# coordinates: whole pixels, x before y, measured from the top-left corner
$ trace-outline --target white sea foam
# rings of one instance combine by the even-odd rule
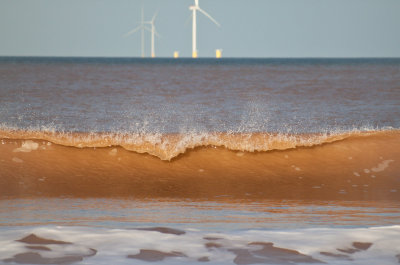
[[[39,144],[31,140],[25,140],[27,141],[23,141],[21,147],[14,149],[13,152],[30,152],[34,150],[37,150],[39,146]]]
[[[388,169],[389,164],[395,161],[393,160],[384,160],[375,167],[374,166],[371,170],[374,172],[379,172],[384,171],[387,167]]]
[[[201,264],[198,259],[207,256],[211,264],[233,264],[236,254],[232,249],[257,249],[261,246],[249,246],[250,242],[271,242],[276,247],[294,250],[318,260],[334,265],[353,264],[379,264],[383,265],[398,264],[396,255],[400,254],[400,226],[389,226],[385,227],[355,228],[323,228],[284,230],[257,230],[235,231],[220,233],[202,231],[194,229],[187,229],[184,235],[167,234],[154,231],[76,227],[0,228],[0,260],[8,259],[19,253],[27,252],[25,243],[14,241],[33,233],[39,237],[65,241],[74,243],[69,245],[45,245],[53,251],[36,251],[44,257],[60,257],[72,254],[85,256],[90,254],[93,248],[97,250],[97,254],[90,257],[84,257],[84,264],[149,264],[145,261],[128,259],[127,255],[136,255],[143,249],[154,250],[169,253],[174,251],[183,253],[184,257],[171,257],[154,264]],[[365,250],[355,248],[354,242],[370,243],[370,247]],[[321,253],[327,253],[347,255],[353,261],[325,255]],[[209,242],[217,242],[221,247],[216,248],[204,246]],[[354,254],[343,253],[339,249],[356,249]],[[220,238],[216,240],[208,240],[207,237]]]

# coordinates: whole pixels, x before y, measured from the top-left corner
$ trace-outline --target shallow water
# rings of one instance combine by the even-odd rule
[[[90,226],[109,228],[117,228],[154,227],[159,226],[183,229],[192,228],[216,232],[252,229],[275,230],[284,227],[288,229],[320,227],[321,228],[328,227],[347,228],[392,225],[397,225],[400,217],[400,202],[383,201],[379,202],[367,201],[321,201],[242,199],[235,199],[228,196],[220,196],[213,200],[165,199],[106,198],[40,198],[18,199],[5,199],[0,201],[0,226],[24,226],[47,225]]]
[[[399,202],[310,201],[233,199],[223,196],[212,201],[181,199],[166,199],[162,200],[125,198],[92,198],[86,199],[72,198],[16,199],[0,200],[0,259],[6,262],[12,261],[19,263],[48,264],[61,264],[66,259],[83,264],[133,264],[146,264],[150,261],[162,264],[200,264],[205,261],[215,264],[281,264],[314,263],[347,264],[395,264],[399,250],[400,227],[396,225],[400,217]]]

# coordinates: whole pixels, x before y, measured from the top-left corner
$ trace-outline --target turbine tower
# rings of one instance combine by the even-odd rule
[[[220,24],[213,18],[207,13],[202,9],[199,6],[199,0],[195,0],[195,5],[189,7],[189,11],[190,9],[193,13],[192,14],[193,23],[192,21],[192,58],[196,58],[198,57],[197,46],[197,29],[196,16],[196,12],[199,11],[205,15],[207,17],[219,27],[220,27]]]
[[[145,29],[150,31],[151,33],[151,57],[154,58],[155,56],[155,36],[156,34],[159,38],[160,36],[157,32],[155,28],[155,24],[154,23],[157,16],[158,12],[156,12],[153,17],[152,20],[144,22],[144,23],[149,24],[150,24],[151,28],[149,30],[146,26]]]
[[[128,32],[123,36],[126,37],[138,31],[139,30],[141,30],[141,56],[142,58],[145,57],[144,39],[144,30],[148,28],[145,27],[144,16],[144,11],[142,6],[141,13],[141,21],[139,25],[139,26]]]

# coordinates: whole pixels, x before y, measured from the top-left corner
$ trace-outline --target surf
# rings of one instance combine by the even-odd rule
[[[354,228],[325,228],[262,230],[257,229],[219,232],[189,229],[185,230],[165,227],[138,227],[131,229],[116,229],[64,226],[45,226],[36,228],[25,227],[8,231],[0,230],[2,234],[0,241],[3,247],[0,251],[0,260],[6,263],[28,264],[33,258],[37,264],[57,264],[70,263],[84,260],[84,264],[109,264],[111,259],[115,264],[146,264],[150,262],[157,264],[200,264],[206,262],[213,264],[327,264],[396,264],[400,256],[398,249],[400,226],[389,226]]]

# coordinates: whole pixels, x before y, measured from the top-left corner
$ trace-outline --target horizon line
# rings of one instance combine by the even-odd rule
[[[162,56],[151,58],[153,57],[129,56],[70,56],[48,55],[0,55],[0,58],[56,58],[65,59],[69,58],[84,59],[84,58],[91,59],[135,59],[146,60],[169,59],[175,59],[173,60],[186,59],[194,60],[203,59],[213,59],[217,60],[232,59],[400,59],[400,56],[396,57],[386,56],[377,56],[369,57],[365,56],[343,57],[331,57],[327,56],[327,57],[322,56],[296,57],[251,57],[253,56],[245,57],[246,56],[240,57],[241,56],[235,57],[224,57],[220,58],[212,57],[203,57],[193,58],[189,56],[185,57],[181,57],[175,58],[171,56],[166,57]]]

